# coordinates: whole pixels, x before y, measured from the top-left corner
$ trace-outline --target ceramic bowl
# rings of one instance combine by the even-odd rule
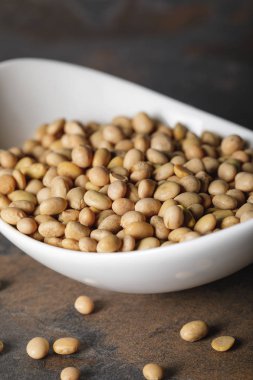
[[[5,148],[19,144],[34,133],[35,128],[40,124],[61,117],[86,121],[94,120],[107,123],[113,116],[121,114],[132,116],[141,110],[161,119],[172,125],[179,121],[185,124],[198,134],[207,129],[224,135],[236,133],[253,143],[253,132],[234,124],[139,86],[97,71],[69,64],[37,59],[17,59],[0,63],[0,147]],[[253,262],[253,221],[249,221],[195,240],[166,247],[126,253],[105,253],[101,254],[77,252],[50,246],[32,239],[0,220],[0,232],[14,244],[31,257],[50,268],[69,277],[89,285],[121,292],[136,293],[156,293],[174,291],[193,287],[219,279],[239,270]]]

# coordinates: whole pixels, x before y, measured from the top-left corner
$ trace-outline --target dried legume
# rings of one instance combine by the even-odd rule
[[[45,243],[64,248],[86,252],[113,252],[152,248],[174,244],[193,239],[252,219],[253,207],[253,152],[240,136],[232,135],[222,138],[213,132],[205,131],[199,137],[179,122],[174,127],[169,127],[143,112],[139,112],[132,119],[124,116],[115,117],[112,121],[106,124],[90,123],[85,125],[80,122],[58,119],[39,128],[34,137],[25,141],[21,149],[16,147],[0,151],[0,215],[4,221],[16,227],[19,231]]]

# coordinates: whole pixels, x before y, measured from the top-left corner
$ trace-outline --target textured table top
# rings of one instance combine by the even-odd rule
[[[166,368],[165,379],[184,380],[253,380],[253,266],[220,281],[191,290],[159,295],[129,295],[107,292],[88,287],[66,278],[36,263],[0,236],[0,337],[6,344],[6,350],[0,356],[0,380],[57,380],[62,367],[74,365],[82,369],[82,379],[113,380],[142,380],[141,368],[149,361],[158,362]],[[253,76],[252,72],[253,56],[253,2],[245,0],[179,1],[153,0],[86,0],[54,0],[50,1],[40,0],[2,0],[0,4],[0,60],[25,56],[43,57],[68,61],[95,68],[123,77],[243,125],[251,129],[253,125],[252,98]],[[37,335],[47,337],[51,342],[58,337],[69,335],[78,337],[82,343],[80,352],[72,357],[59,357],[51,353],[45,360],[35,361],[26,356],[25,347],[28,340]],[[181,325],[193,319],[203,319],[212,327],[209,336],[198,343],[187,343],[178,338]],[[238,338],[238,344],[229,353],[216,353],[210,347],[211,339],[220,334],[230,334]],[[91,296],[96,301],[96,312],[84,318],[76,312],[73,306],[76,297],[83,293]]]

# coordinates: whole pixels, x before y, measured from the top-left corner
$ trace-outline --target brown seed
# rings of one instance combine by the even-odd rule
[[[4,345],[3,341],[0,340],[0,353],[3,352],[4,348]]]
[[[208,328],[207,324],[204,321],[198,320],[194,321],[192,321],[187,323],[181,328],[180,333],[181,338],[189,342],[194,342],[199,340],[205,337],[208,333]]]
[[[96,166],[96,167],[91,168],[88,172],[88,177],[91,183],[95,185],[100,187],[104,186],[110,182],[108,169],[101,167]]]
[[[26,217],[26,215],[24,211],[15,207],[7,207],[3,209],[2,208],[0,215],[3,220],[7,223],[13,225],[17,225],[18,221]]]
[[[62,240],[61,244],[63,248],[71,250],[79,251],[79,244],[78,240],[67,238],[66,238]]]
[[[127,186],[125,182],[118,180],[115,181],[109,185],[108,190],[108,192],[107,192],[110,199],[115,200],[120,198],[124,198],[126,194],[127,188]]]
[[[121,226],[124,228],[126,228],[127,225],[132,223],[135,222],[141,222],[146,220],[145,216],[141,213],[137,211],[129,211],[122,215],[121,220]]]
[[[47,238],[56,237],[60,237],[64,235],[65,229],[65,225],[55,220],[51,221],[42,222],[41,224],[40,224],[38,229],[40,234],[44,237]]]
[[[8,151],[2,151],[0,154],[0,163],[3,168],[7,168],[11,169],[14,168],[17,162],[17,157],[12,153]]]
[[[140,161],[143,161],[144,156],[142,152],[139,150],[134,148],[130,150],[126,153],[126,154],[124,158],[123,167],[127,169],[127,170],[131,170],[134,165]]]
[[[112,204],[112,208],[114,212],[118,215],[123,215],[127,212],[134,210],[134,204],[130,199],[126,198],[118,198],[120,199],[116,199]]]
[[[215,207],[219,208],[220,209],[228,209],[232,210],[236,208],[237,207],[237,203],[236,199],[226,194],[219,194],[221,195],[216,195],[214,196],[212,201]]]
[[[159,185],[154,194],[154,198],[159,200],[161,201],[165,201],[170,198],[175,198],[180,192],[180,185],[179,185],[176,183],[171,181],[167,181],[160,185]]]
[[[10,204],[10,200],[5,196],[1,194],[0,195],[0,211],[5,208],[9,206]]]
[[[157,164],[162,165],[168,162],[168,158],[165,153],[161,152],[160,151],[155,149],[149,148],[146,153],[147,159],[153,164]]]
[[[165,225],[162,217],[155,215],[156,216],[152,216],[150,220],[150,224],[154,227],[155,231],[155,235],[158,239],[162,240],[166,240],[168,238],[169,230]]]
[[[60,378],[62,380],[79,380],[81,375],[81,374],[80,370],[74,367],[66,367],[61,371]]]
[[[105,140],[111,143],[116,144],[122,140],[123,140],[124,136],[124,135],[121,129],[115,125],[105,125],[103,129],[103,136]]]
[[[162,367],[161,368],[158,364],[152,363],[148,363],[150,364],[146,364],[143,369],[143,376],[148,380],[162,380],[164,375],[164,371]]]
[[[113,214],[108,216],[99,224],[98,228],[101,229],[110,231],[114,233],[117,233],[121,228],[120,224],[121,218],[119,215]]]
[[[59,214],[66,209],[67,205],[67,201],[65,199],[58,197],[51,197],[51,198],[44,200],[40,205],[40,214],[45,215],[54,215]]]
[[[82,209],[79,214],[79,222],[83,225],[89,227],[93,225],[94,225],[95,221],[95,214],[90,208],[86,207]]]
[[[32,202],[35,204],[37,204],[37,199],[35,195],[26,191],[22,190],[17,190],[9,194],[8,195],[8,196],[11,201],[15,201],[24,200]]]
[[[86,252],[96,252],[97,246],[97,242],[96,240],[89,237],[84,237],[79,240],[79,247],[81,251]]]
[[[97,149],[94,155],[92,165],[93,167],[98,166],[107,166],[110,161],[111,157],[111,154],[109,150],[105,148],[101,148]]]
[[[246,192],[250,192],[253,191],[253,174],[251,173],[241,172],[237,174],[235,178],[235,188],[242,191]],[[1,176],[0,179],[1,181]]]
[[[192,205],[193,204],[201,204],[202,202],[202,200],[199,194],[192,192],[185,192],[176,196],[174,199],[179,203],[185,207],[188,207]]]
[[[100,240],[97,245],[97,252],[102,253],[104,253],[109,252],[107,253],[115,252],[119,251],[122,245],[122,240],[117,237],[118,236],[112,235],[108,235]]]
[[[158,215],[159,211],[161,207],[161,203],[159,200],[152,198],[144,198],[137,201],[137,203],[135,205],[135,211],[137,211],[141,213],[147,217],[150,217],[154,215]]]
[[[154,232],[154,228],[149,223],[143,222],[135,222],[128,224],[125,228],[125,234],[133,237],[136,239],[140,239],[153,236]]]
[[[222,153],[225,155],[232,155],[235,151],[240,150],[242,149],[244,144],[243,141],[240,136],[235,135],[231,135],[226,137],[222,140],[221,147]]]
[[[76,187],[74,188],[73,188],[68,192],[66,197],[69,203],[70,208],[77,210],[79,210],[83,209],[85,205],[84,198],[85,190],[81,187]]]
[[[69,239],[79,240],[84,237],[88,237],[90,234],[90,229],[87,227],[78,222],[74,221],[71,221],[67,223],[65,231],[65,237]]]
[[[49,351],[49,342],[45,338],[39,337],[35,337],[28,342],[26,349],[27,353],[31,358],[36,359],[42,359],[47,356],[47,355]]]
[[[191,232],[191,229],[186,227],[181,227],[176,229],[175,229],[169,233],[169,237],[168,235],[169,240],[173,241],[174,242],[180,242],[184,236],[185,235],[190,232]]]
[[[226,162],[225,162],[221,164],[218,169],[218,175],[219,177],[227,182],[229,182],[233,181],[237,173],[237,169],[236,166]]]
[[[0,178],[0,193],[4,195],[6,195],[11,193],[15,190],[16,186],[16,182],[12,175],[7,175],[1,175]]]
[[[24,234],[29,235],[30,235],[36,232],[38,227],[36,222],[34,219],[30,218],[22,218],[24,219],[20,219],[17,223],[17,229]]]
[[[59,176],[65,176],[71,178],[71,179],[75,179],[82,174],[82,169],[74,163],[73,162],[63,161],[65,162],[61,162],[58,164],[57,171]]]
[[[105,210],[111,208],[112,204],[112,203],[109,197],[108,197],[104,194],[98,192],[98,191],[93,190],[89,190],[85,193],[84,198],[84,200],[87,205],[91,207],[94,207],[99,210]]]
[[[54,342],[53,347],[54,352],[61,355],[67,355],[75,353],[78,351],[80,344],[80,343],[78,340],[78,339],[70,337],[65,337],[59,339]]]
[[[95,306],[93,300],[89,297],[84,295],[80,295],[76,300],[74,306],[75,308],[80,314],[87,315],[91,314],[93,311]]]
[[[172,163],[168,162],[170,163],[167,163],[158,167],[155,171],[154,174],[156,182],[157,181],[168,179],[169,177],[173,175],[174,171],[174,167]]]
[[[239,223],[240,223],[240,219],[234,216],[228,216],[224,218],[221,223],[221,227],[222,229],[230,227],[233,225],[235,225]]]
[[[148,179],[144,179],[140,181],[138,187],[138,192],[139,198],[148,198],[152,197],[156,186],[156,182],[152,180]]]
[[[160,242],[158,238],[152,237],[149,237],[141,239],[138,245],[138,250],[144,250],[149,249],[156,248],[160,246]]]
[[[136,114],[132,121],[134,130],[138,133],[145,134],[151,133],[153,131],[154,127],[154,123],[145,112],[141,112],[137,114]]]
[[[242,214],[240,218],[240,222],[242,223],[247,221],[253,219],[253,210],[251,211],[247,211]],[[234,224],[236,224],[235,222]]]
[[[214,215],[212,214],[209,214],[202,216],[197,222],[194,227],[194,230],[200,233],[201,234],[205,234],[210,232],[214,230],[216,226],[216,219]]]
[[[227,351],[232,348],[235,342],[235,338],[234,338],[230,336],[221,336],[212,340],[211,344],[212,348],[216,351],[223,352]]]
[[[124,236],[123,239],[122,252],[126,252],[133,251],[135,248],[135,240],[132,236],[126,235],[128,236]]]
[[[201,183],[199,179],[192,175],[187,175],[189,176],[182,177],[180,180],[180,184],[184,189],[187,192],[192,192],[197,193],[200,191],[201,187]]]
[[[93,158],[93,152],[90,146],[86,145],[87,146],[83,146],[79,145],[81,146],[76,146],[72,151],[72,160],[74,164],[81,168],[86,168],[91,166]]]
[[[172,205],[165,210],[164,217],[164,223],[167,228],[173,230],[178,228],[182,226],[184,221],[184,213],[182,208],[176,205]]]

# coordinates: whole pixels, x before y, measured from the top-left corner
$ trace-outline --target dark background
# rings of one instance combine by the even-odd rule
[[[0,0],[0,60],[17,57],[41,57],[62,60],[76,63],[108,72],[138,83],[248,127],[253,125],[252,98],[253,77],[252,73],[253,59],[253,0],[107,0]]]
[[[148,361],[155,361],[167,368],[165,379],[186,380],[253,380],[253,266],[249,267],[226,279],[198,288],[177,293],[137,296],[117,294],[91,288],[65,278],[42,266],[23,254],[5,239],[0,237],[0,336],[6,343],[5,353],[0,354],[0,380],[58,380],[60,371],[65,366],[74,365],[82,369],[83,379],[104,380],[142,380],[141,369]],[[138,83],[250,128],[253,124],[252,96],[253,80],[253,0],[190,0],[114,0],[0,0],[0,61],[17,57],[39,57],[56,59],[76,63],[108,72]],[[35,336],[45,336],[52,342],[55,338],[67,335],[78,336],[83,343],[80,352],[72,357],[64,358],[51,354],[44,361],[34,361],[26,356],[25,347],[28,340]],[[179,339],[178,332],[182,324],[193,319],[205,319],[212,327],[209,337],[196,344],[188,344]],[[96,300],[96,313],[84,319],[74,311],[73,304],[76,297],[85,292]],[[234,335],[239,342],[231,352],[222,354],[214,352],[210,347],[210,340],[219,334]]]

